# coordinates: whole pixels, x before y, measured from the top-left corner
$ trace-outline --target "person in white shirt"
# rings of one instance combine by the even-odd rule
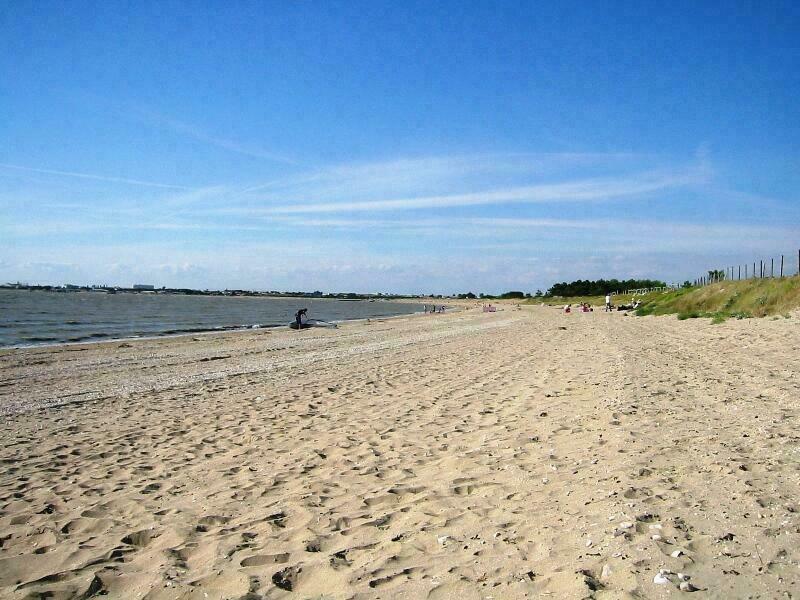
[[[612,295],[608,294],[605,297],[605,308],[606,312],[610,312],[611,310],[611,296]]]

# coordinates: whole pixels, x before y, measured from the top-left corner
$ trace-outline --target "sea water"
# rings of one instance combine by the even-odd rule
[[[349,301],[313,298],[277,298],[234,296],[211,296],[140,293],[57,292],[0,289],[0,347],[35,345],[163,335],[242,328],[286,326],[299,308],[308,308],[308,317],[328,321],[339,321],[390,316],[419,312],[424,308],[420,304],[383,301]]]

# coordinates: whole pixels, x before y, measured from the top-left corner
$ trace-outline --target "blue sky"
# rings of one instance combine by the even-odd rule
[[[0,281],[148,284],[205,288],[304,289],[438,293],[545,289],[555,281],[603,277],[693,278],[704,270],[796,252],[800,244],[800,6],[787,2],[561,3],[501,2],[83,3],[13,2],[0,9]]]

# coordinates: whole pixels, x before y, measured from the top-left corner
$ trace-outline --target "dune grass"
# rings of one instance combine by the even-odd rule
[[[550,296],[537,298],[533,298],[526,300],[525,304],[539,304],[543,303],[549,306],[563,306],[569,303],[574,306],[577,304],[588,303],[593,307],[602,309],[605,304],[605,295],[599,295],[597,296],[584,296],[572,297]],[[641,300],[648,300],[657,297],[664,292],[654,292],[646,295],[639,294],[635,296],[631,294],[622,294],[613,296],[613,305],[627,304],[631,304],[634,298]]]
[[[795,276],[781,279],[763,279],[740,281],[726,281],[703,287],[677,290],[646,299],[642,306],[636,311],[639,316],[650,315],[677,314],[679,319],[707,317],[718,323],[728,318],[738,318],[761,317],[773,315],[785,315],[794,310],[800,308],[800,277]]]
[[[642,301],[642,305],[636,312],[638,316],[675,314],[679,320],[695,318],[711,318],[713,323],[720,323],[729,318],[743,318],[773,316],[787,316],[791,311],[800,309],[800,276],[771,279],[751,279],[743,281],[725,281],[703,287],[686,288],[637,296]],[[596,309],[604,306],[604,296],[531,299],[530,303],[537,304],[543,302],[550,305],[579,304],[586,301]],[[630,295],[618,295],[613,298],[614,305],[629,304],[634,297]]]

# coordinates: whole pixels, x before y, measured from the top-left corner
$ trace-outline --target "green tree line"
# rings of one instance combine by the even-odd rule
[[[630,289],[648,288],[655,287],[663,287],[667,285],[662,281],[645,279],[640,280],[636,279],[622,280],[612,279],[608,280],[600,279],[595,281],[583,280],[579,280],[568,283],[567,282],[557,283],[548,289],[547,296],[583,296],[604,295],[608,293]]]

